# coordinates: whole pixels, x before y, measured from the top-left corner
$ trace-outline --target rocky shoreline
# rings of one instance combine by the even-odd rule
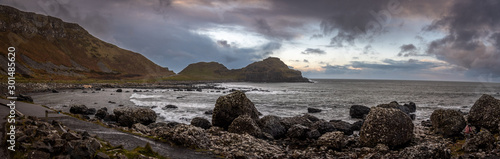
[[[352,124],[344,121],[336,120],[326,121],[309,114],[292,117],[280,117],[271,115],[261,116],[251,101],[246,96],[244,92],[236,91],[219,98],[212,113],[212,121],[199,117],[192,120],[190,124],[156,122],[156,113],[148,108],[122,107],[110,113],[104,108],[97,110],[95,116],[90,121],[103,123],[107,126],[155,138],[182,146],[197,149],[206,150],[227,158],[475,158],[496,157],[500,156],[500,146],[498,130],[500,125],[500,101],[488,95],[483,95],[474,105],[469,113],[464,113],[454,110],[435,110],[430,119],[417,124],[412,123],[412,117],[416,107],[415,103],[400,105],[396,102],[376,106],[371,108],[363,106],[352,106],[350,112],[351,117],[360,119],[360,121]],[[467,139],[462,132],[468,123],[477,132]],[[77,112],[83,119],[87,110],[82,110]]]

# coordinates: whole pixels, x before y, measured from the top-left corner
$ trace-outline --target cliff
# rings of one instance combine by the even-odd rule
[[[87,31],[77,24],[63,22],[61,19],[43,15],[21,11],[11,7],[0,5],[0,49],[0,59],[1,63],[7,63],[7,48],[11,46],[16,46],[16,73],[27,79],[126,79],[138,79],[169,76],[175,73],[154,63],[140,54],[130,51],[122,49],[114,45],[104,42],[88,33]],[[1,65],[0,74],[5,75],[7,70],[6,65]]]

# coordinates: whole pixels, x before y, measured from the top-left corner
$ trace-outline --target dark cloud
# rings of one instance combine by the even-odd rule
[[[376,53],[372,46],[370,45],[366,45],[363,49],[362,54],[376,54]]]
[[[304,54],[315,54],[322,55],[327,53],[325,51],[318,48],[315,49],[311,48],[307,48],[306,50],[301,53]]]
[[[304,63],[308,63],[310,62],[306,59],[304,59],[303,61]]]
[[[398,56],[402,56],[406,57],[411,56],[417,56],[418,54],[418,50],[416,46],[412,44],[405,44],[401,46],[400,47],[400,53],[399,51]]]
[[[437,58],[458,66],[463,67],[468,69],[467,74],[471,76],[486,75],[492,75],[496,77],[500,77],[500,48],[498,44],[498,35],[500,32],[500,13],[497,8],[500,8],[500,1],[493,1],[457,1],[451,8],[449,12],[423,29],[426,31],[444,31],[447,33],[443,38],[432,41],[428,46],[427,53],[435,55]],[[491,43],[486,42],[491,41]]]
[[[218,40],[217,43],[219,46],[227,48],[230,48],[232,46],[225,40]]]

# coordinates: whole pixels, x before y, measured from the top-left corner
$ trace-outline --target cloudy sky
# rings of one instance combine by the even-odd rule
[[[452,1],[448,0],[320,0],[222,0],[216,1],[204,0],[40,0],[35,2],[30,0],[1,0],[0,4],[12,6],[22,10],[54,16],[69,22],[77,23],[102,40],[142,54],[158,64],[178,72],[191,63],[203,61],[217,61],[231,68],[241,68],[251,63],[271,56],[280,58],[288,65],[303,72],[306,77],[313,78],[387,79],[425,80],[479,81],[483,82],[500,81],[500,1],[492,0],[475,1],[471,0]]]

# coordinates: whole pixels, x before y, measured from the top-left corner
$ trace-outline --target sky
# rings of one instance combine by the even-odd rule
[[[216,61],[231,69],[241,68],[251,63],[270,57],[278,57],[293,69],[300,70],[307,78],[362,79],[428,80],[500,82],[500,8],[500,1],[491,0],[359,0],[181,0],[40,0],[35,2],[30,0],[0,0],[0,4],[11,6],[26,11],[58,17],[65,21],[79,24],[94,36],[125,49],[140,53],[159,65],[178,73],[190,63]]]

